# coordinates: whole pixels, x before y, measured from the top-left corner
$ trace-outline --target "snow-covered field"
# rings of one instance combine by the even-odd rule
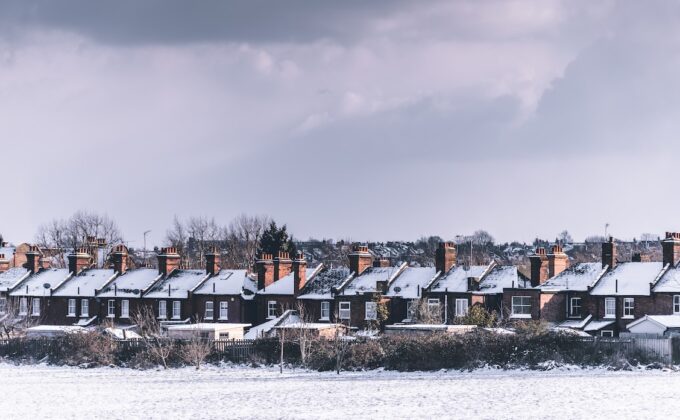
[[[664,371],[609,372],[602,370],[555,370],[546,372],[482,370],[473,372],[402,373],[379,371],[343,374],[288,371],[281,376],[275,368],[211,367],[198,372],[192,369],[140,371],[112,368],[84,369],[0,364],[0,415],[2,419],[61,418],[128,418],[420,418],[598,418],[676,418],[680,412],[680,373]]]

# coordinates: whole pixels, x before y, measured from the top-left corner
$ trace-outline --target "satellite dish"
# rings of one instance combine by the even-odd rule
[[[51,286],[52,285],[48,283],[44,283],[43,286],[45,289],[49,289]]]
[[[398,287],[398,286],[394,288],[394,291],[398,293],[401,291],[401,287]]]
[[[131,292],[134,294],[139,294],[140,292],[140,290],[139,289],[135,289]]]

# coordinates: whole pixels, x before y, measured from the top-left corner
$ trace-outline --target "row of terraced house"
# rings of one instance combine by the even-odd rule
[[[436,253],[434,267],[391,265],[389,260],[374,256],[366,246],[355,246],[348,257],[348,267],[308,266],[301,254],[292,257],[285,253],[260,255],[252,271],[220,268],[220,251],[214,249],[206,253],[204,269],[185,269],[180,266],[180,256],[175,248],[163,248],[158,257],[158,268],[128,268],[130,259],[125,245],[115,246],[105,259],[98,258],[92,248],[80,248],[67,255],[68,268],[50,268],[38,247],[32,246],[19,258],[0,255],[0,314],[12,307],[19,316],[30,317],[45,325],[94,325],[107,320],[117,324],[130,324],[135,313],[145,307],[166,323],[234,323],[259,325],[275,319],[287,310],[302,307],[314,323],[341,323],[354,330],[415,322],[416,308],[425,306],[440,315],[439,322],[455,325],[475,304],[496,312],[505,320],[544,320],[557,327],[578,330],[592,335],[613,336],[636,329],[665,333],[680,327],[680,233],[667,233],[662,241],[663,262],[652,262],[639,255],[626,262],[618,261],[614,239],[602,243],[602,262],[572,264],[559,244],[548,250],[539,247],[530,258],[531,273],[526,277],[514,266],[492,262],[481,265],[458,265],[456,244],[440,243]]]

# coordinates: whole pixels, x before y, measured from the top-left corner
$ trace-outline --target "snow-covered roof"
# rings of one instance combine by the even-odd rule
[[[661,293],[666,292],[671,292],[675,293],[680,292],[680,267],[670,267],[662,276],[659,280],[654,287],[653,291]]]
[[[339,295],[354,295],[358,293],[377,292],[377,281],[385,281],[389,283],[399,272],[404,266],[399,267],[369,267],[360,275],[353,278],[349,283],[342,291]]]
[[[338,287],[347,279],[350,274],[349,268],[341,267],[325,269],[319,273],[310,281],[308,281],[302,290],[299,299],[324,300],[332,299],[332,295],[331,291],[333,287]]]
[[[421,296],[423,288],[432,281],[437,272],[434,267],[406,267],[396,278],[385,295],[391,297],[401,297],[407,299],[415,299]]]
[[[255,339],[265,337],[276,327],[291,324],[297,323],[301,321],[295,311],[291,310],[286,310],[282,315],[266,322],[250,328],[244,336],[245,339]]]
[[[13,296],[50,296],[50,289],[56,287],[65,280],[70,274],[69,269],[58,269],[45,269],[29,276],[16,287],[10,294]],[[49,285],[49,287],[45,289],[44,285]]]
[[[582,319],[574,319],[565,321],[559,324],[558,327],[563,328],[567,328],[582,329],[591,321],[592,317],[592,315],[588,315],[586,318]]]
[[[52,296],[71,297],[79,296],[94,297],[97,290],[102,287],[114,277],[115,273],[113,269],[88,269],[83,271],[76,276],[72,276],[57,288],[53,290]]]
[[[202,295],[241,295],[246,290],[250,291],[249,295],[252,295],[252,291],[256,288],[256,281],[250,277],[247,270],[230,270],[222,269],[218,274],[210,278],[199,287],[194,293]]]
[[[257,294],[262,295],[294,295],[294,273],[292,272],[284,277],[276,281],[269,286],[258,291]],[[321,264],[314,268],[306,268],[306,281],[311,281],[323,266]]]
[[[198,286],[208,276],[204,270],[190,270],[176,269],[168,276],[152,287],[144,296],[146,298],[155,298],[159,299],[166,298],[188,298],[190,291]]]
[[[593,320],[584,327],[584,332],[589,332],[601,330],[601,329],[611,325],[616,321],[614,320]]]
[[[9,290],[20,282],[23,278],[29,274],[29,270],[19,267],[15,267],[8,270],[4,272],[0,273],[0,292],[5,292]]]
[[[455,266],[444,275],[439,278],[430,289],[431,292],[442,292],[446,291],[451,292],[458,292],[463,293],[468,291],[468,277],[481,278],[488,269],[489,269],[490,265],[479,265],[467,267],[457,265],[459,266]]]
[[[561,273],[549,279],[539,287],[543,291],[564,291],[568,290],[575,291],[587,291],[589,286],[591,286],[604,271],[602,267],[601,263],[579,263],[566,269]]]
[[[670,328],[680,328],[680,315],[645,315],[645,316],[626,325],[626,328],[630,329],[629,328],[643,322],[647,322],[651,321],[663,327]]]
[[[6,259],[11,261],[14,256],[15,251],[15,247],[11,246],[6,246],[8,247],[0,247],[0,254],[4,254],[5,258]]]
[[[598,282],[591,292],[592,295],[603,296],[649,296],[651,289],[650,284],[655,281],[663,267],[661,262],[626,262],[620,263],[612,270],[606,273]]]
[[[97,296],[100,297],[139,297],[141,293],[151,286],[161,276],[156,269],[141,268],[141,269],[130,270],[126,271],[123,275],[119,275],[115,280],[101,289]],[[133,293],[137,290],[137,294]]]
[[[515,266],[495,266],[481,279],[479,286],[479,290],[474,292],[476,294],[496,294],[503,293],[503,288],[527,288],[531,287],[530,280],[520,273]]]

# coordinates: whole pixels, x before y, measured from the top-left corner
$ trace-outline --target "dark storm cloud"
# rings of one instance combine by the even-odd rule
[[[81,0],[52,1],[48,0],[5,0],[0,3],[0,22],[5,31],[16,31],[31,27],[63,30],[82,34],[102,42],[118,44],[173,43],[225,41],[266,41],[273,42],[306,41],[329,37],[344,38],[356,36],[371,18],[378,17],[403,6],[404,1],[315,1],[293,0],[284,1],[242,0],[231,1],[213,0],[192,1],[180,0],[127,0],[104,2]]]

